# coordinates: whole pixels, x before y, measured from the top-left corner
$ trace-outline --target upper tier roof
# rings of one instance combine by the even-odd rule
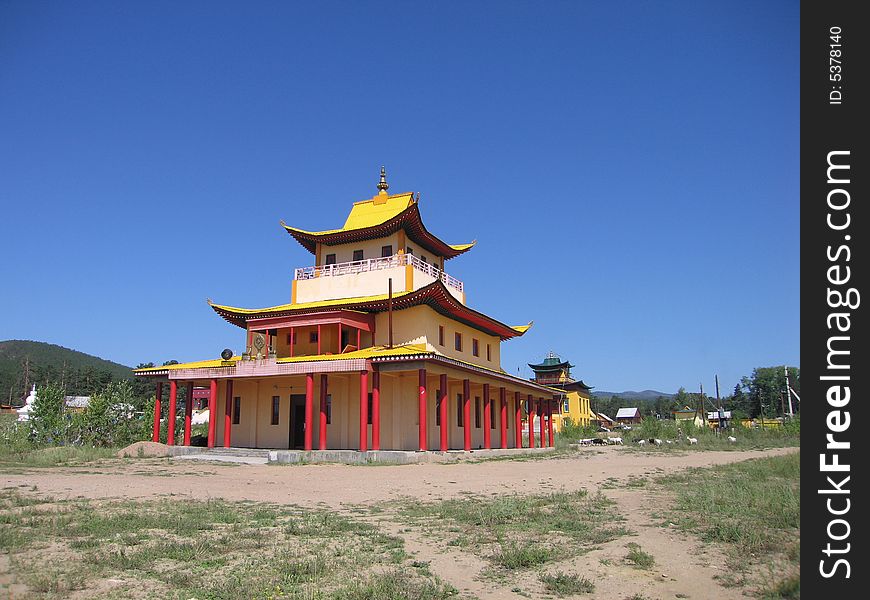
[[[425,228],[413,193],[409,192],[395,195],[379,194],[370,199],[354,203],[343,227],[338,229],[314,232],[291,227],[282,221],[282,226],[304,247],[312,253],[316,252],[316,244],[337,245],[385,237],[402,229],[415,244],[438,256],[450,259],[469,250],[475,243],[452,245],[445,243]]]
[[[400,310],[420,305],[427,305],[438,312],[488,334],[498,336],[503,340],[521,336],[531,327],[532,323],[522,326],[509,326],[464,305],[451,295],[440,279],[414,291],[394,292],[392,300],[393,310]],[[282,305],[259,309],[249,309],[220,305],[208,301],[213,310],[227,321],[245,329],[248,320],[300,314],[307,314],[340,309],[373,313],[384,312],[388,310],[389,299],[387,293],[382,295]]]

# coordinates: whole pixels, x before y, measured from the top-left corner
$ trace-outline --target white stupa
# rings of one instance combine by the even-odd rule
[[[37,397],[36,386],[35,383],[25,401],[25,405],[16,411],[18,415],[18,422],[29,421],[29,414],[33,409],[33,404]]]

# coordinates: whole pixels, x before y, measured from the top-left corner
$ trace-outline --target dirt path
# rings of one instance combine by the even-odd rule
[[[785,448],[757,451],[646,453],[615,447],[583,451],[565,457],[539,460],[393,466],[310,465],[302,466],[266,466],[198,464],[167,459],[142,459],[123,462],[115,461],[79,468],[35,469],[18,473],[0,473],[0,487],[25,487],[55,498],[138,499],[171,496],[259,501],[318,508],[329,507],[376,523],[384,532],[401,537],[414,560],[427,563],[431,572],[458,588],[464,596],[496,600],[527,598],[548,598],[535,570],[501,580],[485,576],[486,560],[398,519],[392,510],[381,513],[367,511],[372,505],[387,502],[433,501],[468,494],[491,496],[507,493],[532,494],[560,490],[599,490],[614,501],[633,535],[620,537],[580,556],[559,562],[545,570],[577,573],[595,582],[595,592],[583,598],[619,600],[637,595],[649,600],[679,598],[726,600],[744,597],[741,588],[724,588],[713,578],[722,572],[723,557],[716,548],[661,524],[650,514],[670,501],[645,487],[613,487],[614,480],[625,483],[633,479],[673,472],[690,467],[704,467],[797,451]],[[652,570],[638,570],[625,562],[628,542],[634,542],[656,559]]]

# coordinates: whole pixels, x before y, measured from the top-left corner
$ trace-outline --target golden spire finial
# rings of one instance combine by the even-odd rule
[[[380,172],[380,180],[377,186],[378,190],[379,190],[379,194],[387,194],[387,189],[390,187],[386,180],[385,168],[386,167],[382,166]]]

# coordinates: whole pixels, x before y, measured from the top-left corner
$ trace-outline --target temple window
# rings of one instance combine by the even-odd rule
[[[316,331],[311,331],[309,334],[309,342],[312,343],[317,343],[318,341],[318,332]]]
[[[363,250],[354,250],[353,253],[353,259],[351,259],[355,262],[358,261],[362,261],[364,258],[364,254]]]
[[[458,332],[455,332],[454,343],[455,350],[462,352],[462,334]]]
[[[279,425],[280,405],[280,396],[272,396],[272,406],[271,421],[271,425]]]
[[[444,338],[444,326],[439,326],[439,345],[444,346],[445,343]]]
[[[381,253],[381,257],[389,257],[393,255],[392,246],[393,245],[384,245],[386,246],[382,246]]]
[[[327,265],[331,265],[336,264],[336,254],[332,253],[334,254],[327,254],[325,258],[325,264]]]
[[[472,339],[472,355],[476,357],[480,356],[479,355],[479,341],[476,339]]]
[[[233,398],[232,415],[232,424],[240,424],[240,397],[237,396]]]
[[[487,350],[486,355],[487,361],[491,361],[491,345],[489,344],[487,344],[486,348]]]

